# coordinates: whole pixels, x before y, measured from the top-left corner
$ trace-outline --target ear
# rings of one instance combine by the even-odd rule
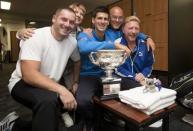
[[[108,21],[108,26],[110,23],[110,18]]]
[[[121,28],[121,29],[124,35],[125,32],[124,28],[125,30],[125,26],[124,24]]]
[[[52,23],[55,23],[56,19],[56,15],[53,15],[52,19]]]
[[[95,19],[96,18],[92,17],[92,22],[93,26],[95,23]]]

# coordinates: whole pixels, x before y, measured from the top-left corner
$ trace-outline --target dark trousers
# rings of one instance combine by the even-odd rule
[[[92,101],[92,97],[101,89],[102,85],[100,79],[100,77],[85,77],[81,76],[80,79],[79,86],[77,91],[76,98],[78,105],[77,112],[81,119],[85,122],[86,126],[91,127],[93,127],[94,113],[94,106]]]
[[[121,90],[126,90],[140,86],[142,85],[138,82],[127,77],[122,77],[121,80],[122,78],[121,83]]]
[[[22,80],[20,80],[14,87],[12,90],[11,94],[14,99],[25,106],[31,109],[33,113],[31,126],[31,130],[34,131],[57,131],[58,129],[59,118],[60,112],[61,107],[56,93],[48,90],[46,90],[39,88],[34,87],[27,84]],[[21,127],[21,124],[19,124],[19,121],[16,121],[12,130],[17,129],[17,125],[20,125]],[[27,130],[29,131],[29,129],[25,129]]]

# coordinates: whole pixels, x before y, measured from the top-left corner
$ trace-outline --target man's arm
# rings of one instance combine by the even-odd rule
[[[154,42],[149,36],[144,34],[145,33],[140,32],[137,37],[140,39],[146,40],[148,42],[146,43],[148,47],[148,51],[150,51],[150,47],[152,51],[154,51],[156,47]]]
[[[115,45],[116,49],[120,49],[125,51],[129,57],[130,53],[131,55],[131,51],[127,46],[120,44],[122,43],[116,42],[115,41]]]
[[[80,73],[81,61],[80,60],[75,62],[74,61],[73,75],[73,81],[72,86],[72,90],[71,90],[74,95],[75,95],[78,88],[79,80]]]
[[[150,49],[149,48],[153,49],[151,50],[154,51],[155,51],[156,47],[156,46],[153,40],[149,37],[148,36],[147,40],[148,52]]]
[[[77,105],[77,104],[74,97],[73,96],[66,88],[54,81],[48,77],[44,75],[39,71],[41,62],[37,61],[29,60],[22,60],[21,63],[21,65],[22,79],[27,83],[34,86],[35,87],[41,88],[52,91],[57,92],[59,96],[64,105],[65,108],[70,109],[76,109]]]
[[[34,32],[34,30],[37,28],[26,28],[18,30],[17,34],[16,32],[16,37],[21,40],[25,40],[28,39],[33,36]]]
[[[87,54],[93,51],[97,51],[101,49],[114,49],[115,47],[114,43],[111,41],[95,41],[90,38],[90,36],[88,36],[88,35],[84,33],[80,33],[77,40],[78,40],[78,45],[80,53],[85,54]]]

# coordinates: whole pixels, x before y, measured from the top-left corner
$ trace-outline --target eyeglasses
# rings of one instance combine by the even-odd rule
[[[125,19],[121,16],[112,16],[114,15],[110,16],[111,20],[116,20],[123,21]]]

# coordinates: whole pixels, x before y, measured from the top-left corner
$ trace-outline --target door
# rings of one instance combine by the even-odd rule
[[[19,54],[19,49],[20,51],[19,45],[19,41],[16,37],[16,35],[17,31],[12,31],[10,32],[11,44],[11,62],[16,62],[18,58]]]

